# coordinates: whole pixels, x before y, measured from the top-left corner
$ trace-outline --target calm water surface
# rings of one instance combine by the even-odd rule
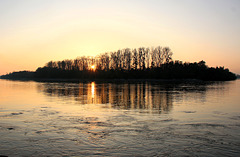
[[[15,156],[82,156],[86,155],[95,156],[185,156],[240,156],[240,80],[228,82],[211,82],[199,83],[181,82],[183,83],[171,82],[117,83],[99,83],[95,82],[75,83],[51,83],[27,82],[0,80],[0,155]]]

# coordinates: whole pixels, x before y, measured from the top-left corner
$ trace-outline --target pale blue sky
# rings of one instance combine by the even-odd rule
[[[76,0],[0,0],[0,74],[4,74],[8,72],[22,70],[33,70],[51,60],[73,59],[78,56],[87,55],[96,55],[103,52],[112,51],[128,47],[130,48],[158,46],[169,46],[174,53],[173,58],[177,60],[188,61],[195,62],[193,61],[205,60],[209,66],[224,66],[236,73],[240,73],[240,43],[240,0],[90,0],[86,1]]]

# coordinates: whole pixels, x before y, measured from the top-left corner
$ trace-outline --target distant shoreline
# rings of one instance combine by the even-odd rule
[[[27,81],[44,82],[71,82],[75,83],[82,82],[100,82],[109,83],[126,82],[131,83],[148,82],[216,82],[214,81],[205,81],[198,79],[72,79],[56,78],[53,79],[51,78],[38,79],[40,78],[30,79],[24,78],[18,79],[20,78],[16,79],[17,78],[13,79],[1,78],[0,79],[4,80],[19,81]],[[220,82],[224,82],[222,81],[217,81]]]
[[[191,63],[183,63],[178,61],[162,64],[160,67],[156,67],[144,69],[132,69],[128,70],[124,69],[115,69],[103,70],[99,69],[91,70],[86,70],[72,69],[68,70],[54,67],[46,67],[39,68],[35,71],[22,71],[14,72],[1,76],[2,79],[16,80],[20,80],[25,81],[32,80],[40,82],[84,82],[89,81],[112,82],[141,82],[146,81],[151,82],[162,81],[190,81],[225,81],[236,80],[237,76],[224,67],[217,67],[215,68],[206,66],[204,61],[197,62]]]

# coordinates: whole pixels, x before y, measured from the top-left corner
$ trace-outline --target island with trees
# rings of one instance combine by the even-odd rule
[[[154,48],[147,48],[141,47],[137,49],[131,49],[127,48],[113,52],[104,53],[94,57],[87,57],[85,56],[79,57],[73,60],[69,59],[64,60],[60,61],[50,61],[43,67],[39,67],[35,72],[26,71],[14,72],[1,76],[2,79],[23,79],[30,80],[53,79],[75,79],[79,80],[84,79],[126,79],[124,80],[133,79],[152,79],[156,80],[185,79],[194,79],[206,81],[221,81],[234,80],[237,78],[235,74],[231,72],[227,69],[223,67],[208,67],[204,61],[194,62],[195,63],[184,62],[172,59],[173,52],[167,47],[161,47],[159,46]]]

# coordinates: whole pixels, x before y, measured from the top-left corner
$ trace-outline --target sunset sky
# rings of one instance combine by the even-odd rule
[[[14,71],[27,70],[34,70],[38,67],[44,66],[46,62],[53,60],[74,59],[79,56],[92,56],[106,52],[115,51],[119,49],[128,48],[167,46],[173,51],[173,59],[192,62],[203,60],[210,66],[223,66],[230,69],[232,72],[240,74],[240,0],[0,0],[0,75]]]

